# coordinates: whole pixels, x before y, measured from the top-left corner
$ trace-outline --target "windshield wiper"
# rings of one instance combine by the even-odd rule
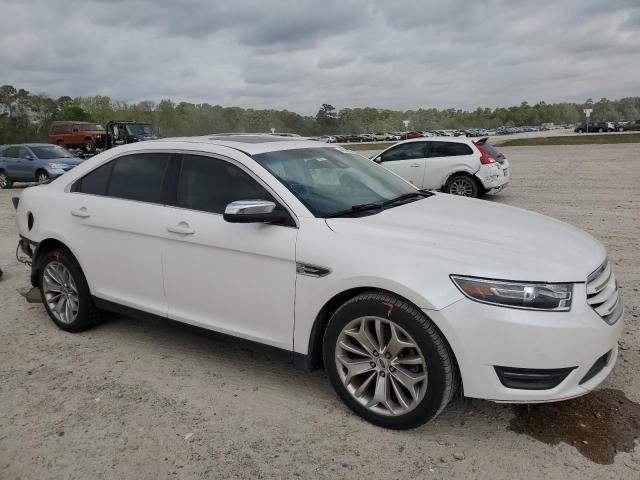
[[[367,211],[378,210],[382,209],[382,204],[374,203],[368,203],[364,204],[354,205],[346,210],[340,211],[326,216],[325,218],[331,218],[343,216],[359,212]]]
[[[387,206],[392,204],[401,202],[409,199],[421,197],[422,198],[428,197],[433,195],[433,193],[425,190],[418,190],[418,191],[407,193],[386,201],[381,204],[383,206]]]

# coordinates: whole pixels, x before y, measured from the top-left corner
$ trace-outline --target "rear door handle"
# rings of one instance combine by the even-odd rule
[[[82,218],[86,218],[90,217],[90,215],[87,210],[86,207],[81,207],[80,209],[75,210],[75,209],[70,211],[71,215],[77,217]]]
[[[179,222],[177,225],[173,226],[167,226],[166,229],[168,232],[173,233],[184,235],[190,235],[195,233],[195,231],[190,227],[188,223],[184,222]]]

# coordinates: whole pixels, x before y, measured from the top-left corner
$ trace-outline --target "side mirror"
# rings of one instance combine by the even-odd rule
[[[30,154],[26,154],[28,155],[25,155],[24,159],[29,160],[33,160],[33,156]]]
[[[379,164],[383,162],[382,156],[378,156],[373,159],[374,162]]]
[[[286,214],[282,211],[275,211],[276,207],[275,203],[271,201],[261,200],[239,200],[231,203],[226,206],[223,216],[224,220],[231,223],[271,223],[281,221],[287,218]]]

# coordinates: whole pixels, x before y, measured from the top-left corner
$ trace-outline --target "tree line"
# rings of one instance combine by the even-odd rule
[[[592,121],[619,121],[640,119],[640,97],[629,97],[616,100],[602,99],[596,102],[590,99],[583,103],[546,103],[542,101],[533,105],[523,102],[518,106],[490,108],[478,108],[474,110],[424,108],[404,111],[374,108],[345,108],[338,110],[330,104],[323,104],[315,116],[307,116],[286,110],[248,109],[200,103],[178,102],[167,99],[156,102],[148,100],[132,103],[115,100],[107,96],[72,97],[62,96],[56,99],[44,94],[34,94],[24,89],[8,85],[0,86],[0,143],[12,143],[46,141],[50,123],[56,120],[90,121],[103,124],[111,120],[132,120],[152,123],[161,136],[199,135],[228,132],[269,132],[272,128],[279,132],[288,132],[308,136],[336,133],[360,133],[405,131],[404,121],[409,120],[409,130],[428,130],[462,128],[492,128],[503,126],[539,125],[543,123],[565,124],[581,122],[584,108],[593,108]]]

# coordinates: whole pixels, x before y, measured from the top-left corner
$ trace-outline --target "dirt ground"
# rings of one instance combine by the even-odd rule
[[[619,430],[640,428],[636,405],[640,396],[640,144],[594,146],[503,148],[512,163],[513,183],[503,193],[489,200],[531,209],[577,225],[599,238],[607,247],[625,298],[625,328],[618,363],[599,391],[575,403],[553,404],[542,409],[510,406],[469,399],[456,399],[436,421],[413,431],[395,432],[372,426],[351,413],[334,394],[323,370],[308,374],[239,342],[167,322],[142,321],[115,316],[91,331],[72,335],[56,329],[41,305],[28,304],[15,290],[28,285],[28,269],[14,260],[17,235],[11,198],[22,190],[0,191],[0,266],[6,271],[0,283],[0,479],[7,479],[312,478],[395,479],[444,478],[640,479],[640,450],[627,430],[625,443],[618,438]],[[610,457],[589,456],[590,439],[610,447]],[[589,417],[599,419],[598,427],[589,426]]]

